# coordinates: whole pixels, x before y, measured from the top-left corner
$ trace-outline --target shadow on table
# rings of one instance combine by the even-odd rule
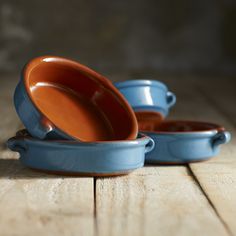
[[[45,179],[66,178],[92,178],[90,177],[79,175],[66,175],[61,174],[49,173],[46,171],[41,171],[29,168],[24,166],[20,163],[19,159],[0,159],[0,178],[5,179],[3,178],[10,179]],[[160,165],[145,165],[145,168],[156,167],[163,168],[168,166],[169,168],[173,168],[177,166],[187,166],[185,165],[162,165],[158,164]],[[124,177],[128,175],[121,175],[123,174],[116,176],[96,177],[96,179],[101,178],[109,178]]]
[[[22,165],[19,160],[20,159],[0,159],[0,178],[15,179],[50,179],[57,178],[83,178],[86,176],[75,176],[49,173],[37,170],[31,169]]]

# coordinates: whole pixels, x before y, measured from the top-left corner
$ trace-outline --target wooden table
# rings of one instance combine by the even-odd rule
[[[14,110],[12,99],[14,88],[17,82],[17,75],[13,78],[1,78],[0,87],[0,112],[1,116],[0,131],[1,154],[0,152],[0,236],[11,235],[96,235],[109,236],[144,235],[151,236],[164,235],[211,236],[236,235],[236,140],[232,139],[231,143],[223,146],[219,156],[209,161],[187,165],[161,166],[147,166],[126,176],[113,178],[107,178],[63,177],[36,172],[24,167],[19,163],[17,154],[7,150],[4,142],[22,126]],[[170,89],[177,94],[177,103],[171,114],[171,118],[203,120],[222,124],[231,132],[232,136],[236,136],[236,88],[232,78],[200,78],[192,77],[166,78],[162,80],[168,84]],[[117,75],[113,80],[119,79]]]

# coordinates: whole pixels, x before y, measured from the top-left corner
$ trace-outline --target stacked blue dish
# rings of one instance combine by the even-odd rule
[[[111,176],[125,174],[144,165],[145,155],[153,149],[155,144],[151,138],[143,134],[138,134],[138,126],[136,117],[130,105],[122,95],[108,79],[83,65],[77,62],[64,58],[52,56],[43,56],[32,60],[24,67],[20,80],[15,90],[14,97],[14,102],[17,113],[27,130],[19,131],[15,137],[9,139],[7,144],[10,149],[20,153],[20,160],[23,165],[38,170],[59,174],[98,176]]]
[[[149,80],[135,80],[120,82],[113,84],[106,78],[77,62],[68,59],[52,56],[45,56],[31,60],[23,70],[21,78],[16,88],[14,96],[14,102],[17,113],[27,130],[17,132],[16,136],[9,139],[7,143],[10,149],[20,153],[20,160],[25,166],[46,172],[60,174],[95,176],[112,176],[126,174],[142,166],[146,163],[161,163],[165,164],[186,163],[205,160],[219,153],[219,145],[226,143],[230,140],[230,135],[222,126],[210,123],[193,121],[165,121],[171,107],[176,103],[176,96],[168,90],[167,86],[159,81]]]
[[[141,111],[154,111],[160,114],[165,118],[168,114],[170,109],[176,102],[176,97],[173,93],[169,91],[166,85],[158,81],[154,80],[127,80],[129,81],[119,82],[115,83],[115,85],[119,90],[125,97],[129,102],[132,107],[136,112]]]
[[[194,121],[180,121],[182,120],[171,121],[163,120],[168,115],[170,107],[174,105],[176,101],[176,97],[172,92],[168,91],[167,87],[161,82],[150,80],[132,80],[115,83],[115,85],[125,97],[133,108],[135,112],[139,127],[139,131],[142,132],[153,139],[156,144],[154,149],[150,153],[146,154],[145,163],[155,163],[170,164],[187,163],[206,160],[219,153],[219,145],[230,141],[230,133],[226,131],[222,126],[216,124]]]

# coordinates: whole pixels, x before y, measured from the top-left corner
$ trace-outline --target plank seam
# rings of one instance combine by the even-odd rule
[[[93,179],[94,181],[93,182],[94,202],[94,221],[95,235],[98,235],[98,229],[97,214],[97,196],[96,198],[97,192],[97,178],[95,177]]]
[[[206,193],[208,192],[205,192],[200,182],[192,169],[190,165],[187,165],[187,168],[190,174],[191,174],[193,179],[196,183],[203,194],[206,198],[209,204],[212,208],[214,212],[220,221],[223,225],[227,232],[230,236],[234,236],[234,235],[227,224],[221,216],[219,212],[212,201],[211,202],[210,196]]]

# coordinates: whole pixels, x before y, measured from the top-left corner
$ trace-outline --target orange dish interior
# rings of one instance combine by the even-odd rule
[[[224,130],[224,128],[216,124],[204,122],[196,121],[173,120],[164,120],[163,116],[159,113],[157,112],[144,111],[140,112],[135,112],[138,122],[139,130],[142,131],[146,131],[162,133],[174,133],[195,132],[200,132],[212,130]]]
[[[50,124],[55,127],[74,138],[83,141],[95,141],[114,140],[135,139],[137,135],[137,122],[134,114],[132,110],[125,100],[111,83],[105,78],[86,67],[76,62],[67,59],[56,57],[42,57],[32,60],[26,67],[24,71],[25,87],[32,101],[46,119],[45,125]]]

